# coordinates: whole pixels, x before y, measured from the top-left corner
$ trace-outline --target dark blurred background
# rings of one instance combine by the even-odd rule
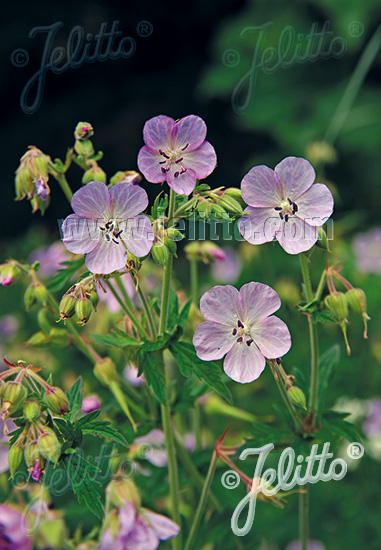
[[[66,150],[73,142],[73,130],[79,119],[91,122],[95,129],[94,143],[97,150],[104,150],[104,159],[100,164],[110,176],[118,170],[136,169],[136,156],[142,141],[142,128],[147,118],[162,113],[178,118],[194,112],[204,118],[208,125],[208,138],[216,148],[219,167],[209,179],[211,186],[238,186],[246,170],[255,163],[275,164],[285,156],[306,154],[306,144],[323,138],[347,83],[365,46],[381,20],[381,3],[372,0],[300,1],[211,0],[182,3],[174,2],[68,1],[64,3],[40,2],[12,2],[2,5],[1,66],[3,75],[1,89],[2,125],[2,234],[7,238],[23,234],[30,226],[40,224],[40,213],[31,216],[29,202],[14,203],[13,177],[20,158],[29,145],[35,145],[54,158],[63,158]],[[336,164],[329,166],[325,175],[336,190],[336,212],[346,212],[355,207],[362,212],[358,223],[365,226],[373,216],[371,210],[379,200],[378,150],[381,143],[381,109],[378,84],[380,73],[379,56],[376,56],[347,119],[334,144],[338,152]],[[32,28],[62,21],[63,25],[53,42],[53,47],[66,47],[68,35],[75,25],[83,26],[85,34],[98,32],[102,23],[107,23],[107,31],[117,19],[122,34],[136,39],[136,53],[130,58],[97,62],[57,74],[47,71],[42,104],[34,114],[27,114],[20,108],[20,95],[29,78],[39,70],[47,33],[39,33],[33,38],[27,37]],[[250,68],[257,45],[257,32],[248,32],[242,39],[241,34],[247,26],[258,26],[271,21],[273,25],[267,34],[262,47],[278,46],[282,31],[291,24],[301,44],[314,23],[320,31],[325,21],[329,21],[333,37],[341,36],[346,45],[346,52],[339,56],[293,64],[289,69],[281,68],[269,75],[259,71],[250,107],[239,115],[233,110],[231,100],[236,85]],[[45,216],[52,238],[58,236],[56,221],[71,210],[52,179],[52,202]],[[10,56],[18,47],[28,51],[29,63],[21,68],[11,63]],[[74,191],[80,185],[81,171],[74,166],[67,175]],[[138,36],[137,27],[142,20],[152,25],[152,34],[147,37]],[[238,61],[232,63],[226,52],[238,52]],[[34,87],[28,99],[32,104],[36,91]],[[158,190],[147,184],[151,196]],[[326,50],[330,43],[329,37],[325,42]]]

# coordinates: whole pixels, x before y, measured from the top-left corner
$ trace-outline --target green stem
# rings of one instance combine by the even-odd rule
[[[207,499],[215,472],[217,460],[217,456],[215,452],[213,453],[209,468],[205,481],[200,499],[197,509],[190,531],[184,550],[190,550],[194,537],[197,532],[199,528]]]
[[[284,386],[283,380],[282,380],[280,372],[274,362],[273,364],[275,369],[278,377],[278,380],[274,377],[278,388],[282,398],[291,417],[293,421],[296,431],[300,433],[302,427],[301,420],[297,414],[293,405],[290,400],[289,396]]]
[[[193,259],[190,259],[190,281],[191,293],[191,297],[194,303],[197,304],[198,302],[198,265],[197,260]]]
[[[316,292],[314,298],[315,301],[319,301],[323,292],[325,286],[326,280],[326,270],[324,269],[321,276]]]
[[[132,425],[134,432],[137,433],[137,427],[129,409],[126,399],[126,397],[123,393],[118,382],[112,381],[109,385],[109,387],[121,408],[127,417],[130,421]]]
[[[138,332],[141,338],[145,338],[146,334],[143,328],[133,313],[127,306],[120,297],[119,295],[114,288],[110,280],[106,280],[106,284],[118,302],[122,309],[127,315]]]
[[[54,176],[57,181],[58,182],[68,201],[71,202],[73,194],[70,187],[69,183],[68,183],[64,174],[58,173],[58,174]]]
[[[157,339],[157,331],[147,299],[141,287],[134,274],[133,275],[131,271],[131,277],[134,284],[137,289],[138,294],[142,303],[143,308],[147,319],[151,335],[153,337],[153,341]]]
[[[301,543],[301,550],[308,550],[309,532],[309,500],[308,485],[306,485],[305,492],[299,494],[299,536]]]

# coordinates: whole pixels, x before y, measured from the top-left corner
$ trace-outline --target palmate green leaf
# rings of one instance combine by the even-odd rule
[[[135,339],[122,331],[118,331],[114,329],[113,331],[113,335],[103,335],[93,334],[92,337],[96,343],[108,347],[116,348],[114,347],[124,348],[130,346],[141,346],[143,343]]]
[[[326,426],[332,433],[340,436],[346,439],[350,442],[360,442],[361,438],[354,425],[343,419],[351,413],[340,413],[336,411],[330,411],[323,414],[323,426]]]
[[[76,421],[76,425],[82,428],[83,427],[87,424],[95,420],[100,414],[100,409],[93,411],[85,415]]]
[[[102,501],[100,496],[95,487],[101,486],[101,483],[96,479],[96,475],[101,472],[100,468],[85,460],[82,456],[78,454],[76,450],[72,450],[65,463],[67,473],[72,489],[76,496],[79,504],[85,504],[90,511],[99,519],[102,520],[103,516],[103,512]]]
[[[195,349],[193,345],[185,342],[177,342],[170,345],[169,349],[177,362],[183,375],[187,377],[192,373],[194,373],[196,377],[206,382],[209,387],[217,392],[230,403],[232,402],[232,398],[230,392],[222,379],[222,374],[218,365],[212,362],[202,361],[197,357]]]
[[[321,356],[319,363],[319,375],[318,398],[317,405],[318,411],[321,410],[324,397],[325,393],[327,390],[334,374],[334,370],[338,363],[340,359],[340,346],[337,344],[335,344]]]
[[[106,438],[116,442],[128,448],[128,444],[124,436],[111,426],[111,423],[107,421],[100,421],[98,422],[90,422],[85,425],[82,429],[82,433],[97,436],[102,438]]]
[[[76,415],[81,409],[83,398],[83,381],[81,377],[79,377],[67,394],[69,403],[69,413],[68,417],[71,422],[74,419]]]
[[[320,301],[315,300],[309,303],[307,302],[301,302],[297,304],[298,309],[303,313],[310,314],[314,322],[316,323],[320,322],[323,323],[327,322],[332,323],[336,322],[331,312],[324,310]]]
[[[166,401],[165,392],[165,384],[164,377],[162,373],[163,364],[158,359],[154,352],[147,352],[143,349],[140,349],[137,354],[139,361],[139,376],[144,372],[147,384],[151,387],[159,401],[164,405]]]
[[[51,292],[57,292],[61,290],[68,285],[75,272],[81,268],[84,264],[84,256],[75,260],[62,262],[61,265],[67,266],[58,270],[55,276],[51,280],[47,286],[48,290]]]

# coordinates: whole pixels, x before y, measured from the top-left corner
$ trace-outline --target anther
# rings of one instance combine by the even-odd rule
[[[244,328],[244,326],[240,320],[239,321],[238,319],[237,324],[239,328]]]
[[[112,240],[115,244],[119,244],[118,240],[117,242],[113,237]]]
[[[176,179],[179,175],[179,173],[177,170],[174,174],[174,176]]]
[[[246,341],[247,346],[249,346],[253,343],[253,339],[250,339]]]
[[[293,209],[293,213],[294,215],[297,211],[298,213],[298,207],[296,203],[294,202],[292,203]]]
[[[110,241],[110,236],[107,234],[105,235],[107,240]]]
[[[291,206],[292,204],[292,202],[290,198],[287,198],[288,201]]]
[[[288,222],[289,216],[287,213],[285,216],[285,222]]]
[[[235,336],[237,334],[237,330],[235,327],[232,332],[233,335]]]
[[[180,163],[183,159],[183,157],[181,157],[175,161],[175,164]]]
[[[188,142],[181,150],[184,151],[188,148],[189,144]]]
[[[239,337],[238,339],[237,337],[237,342],[240,343],[243,341],[243,337]]]
[[[282,212],[279,212],[280,219],[283,220],[283,216]]]
[[[274,210],[277,211],[281,211],[282,209],[282,207],[275,207]]]

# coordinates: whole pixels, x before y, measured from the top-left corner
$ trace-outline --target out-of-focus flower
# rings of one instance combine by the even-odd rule
[[[207,129],[205,122],[198,116],[190,115],[177,121],[167,116],[159,115],[148,120],[144,125],[143,136],[145,144],[140,150],[138,157],[138,163],[139,169],[150,183],[161,183],[165,181],[176,193],[188,195],[194,190],[197,180],[206,178],[215,168],[217,159],[213,146],[205,140]]]
[[[16,317],[12,315],[6,315],[1,317],[0,318],[0,342],[11,339],[15,336],[19,328],[20,323]]]
[[[49,246],[40,247],[31,254],[28,262],[32,264],[37,261],[40,263],[40,268],[38,272],[41,277],[47,278],[52,276],[56,271],[58,269],[63,267],[61,263],[68,260],[69,256],[62,242],[58,241]]]
[[[318,232],[317,227],[322,226],[332,214],[334,201],[330,190],[323,184],[319,183],[313,184],[315,179],[315,172],[311,164],[303,158],[289,157],[279,163],[273,170],[264,165],[253,167],[243,179],[241,183],[242,197],[248,205],[237,225],[243,237],[252,244],[261,244],[277,239],[286,252],[296,254],[310,249],[318,239]]]
[[[309,540],[307,546],[307,550],[325,550],[325,547],[323,543],[317,540]],[[301,550],[302,547],[299,541],[293,541],[287,545],[286,550]]]
[[[211,267],[211,272],[212,276],[217,282],[224,283],[234,283],[238,278],[240,274],[242,266],[241,260],[237,254],[233,249],[229,248],[224,248],[223,250],[225,257],[214,262]]]
[[[95,395],[84,397],[81,408],[82,412],[87,413],[88,413],[92,412],[101,408],[101,403],[99,398]]]
[[[225,354],[224,369],[229,377],[238,382],[245,383],[250,382],[258,378],[264,369],[266,362],[266,358],[273,359],[280,357],[287,353],[291,345],[291,336],[285,323],[271,314],[278,310],[281,304],[278,294],[271,287],[260,283],[252,282],[243,286],[239,291],[230,285],[214,287],[203,295],[200,302],[200,309],[203,316],[208,320],[200,325],[196,330],[193,341],[198,357],[207,361],[221,359]]]
[[[17,428],[11,419],[6,420],[6,422],[0,419],[0,474],[8,471],[9,467],[8,457],[9,451],[9,441],[8,437],[3,433],[5,432],[7,433],[11,432]],[[0,521],[1,523],[1,516]]]
[[[363,234],[356,236],[353,241],[353,246],[356,258],[357,269],[364,273],[372,273],[381,274],[381,228],[376,227]]]
[[[147,193],[137,185],[129,183],[120,183],[112,186],[109,191],[105,184],[100,182],[90,182],[74,194],[71,205],[75,213],[68,216],[64,221],[62,227],[64,244],[69,251],[76,254],[86,254],[86,267],[93,273],[108,274],[121,269],[125,266],[127,258],[126,246],[133,255],[140,257],[147,255],[151,249],[154,237],[150,220],[147,216],[139,214],[148,206]]]
[[[143,376],[138,376],[138,369],[133,363],[127,365],[124,369],[123,374],[124,377],[131,385],[136,386],[141,386],[145,384],[145,381]]]
[[[112,313],[116,313],[120,311],[121,307],[119,303],[111,292],[105,287],[106,293],[101,288],[97,291],[100,301],[105,303],[108,310]],[[120,275],[120,278],[130,299],[133,301],[134,305],[139,306],[140,302],[137,292],[130,275],[128,273]]]
[[[32,546],[32,540],[26,536],[27,527],[24,515],[15,508],[9,505],[4,504],[0,504],[0,546],[1,550],[31,550]]]
[[[35,192],[38,197],[43,200],[47,199],[50,193],[50,189],[47,183],[47,180],[40,174],[38,178],[35,181]]]
[[[165,436],[163,431],[158,429],[154,429],[145,435],[137,438],[134,441],[134,446],[143,446],[144,450],[144,456],[149,462],[155,466],[160,467],[166,466],[167,462],[167,453],[165,443]]]
[[[381,398],[374,398],[369,401],[367,414],[362,426],[364,432],[367,437],[371,438],[375,436],[381,436]]]

